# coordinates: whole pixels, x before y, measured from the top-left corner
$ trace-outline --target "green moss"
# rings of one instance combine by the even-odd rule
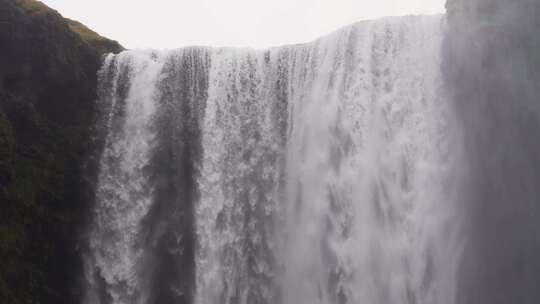
[[[12,178],[13,174],[13,164],[15,152],[15,142],[14,137],[13,130],[11,125],[4,115],[0,111],[0,200],[5,197],[6,193],[5,185],[7,185]]]
[[[125,49],[117,42],[104,37],[91,30],[80,22],[61,17],[59,13],[40,2],[35,0],[15,0],[16,5],[23,9],[27,14],[34,15],[40,15],[50,13],[56,14],[67,23],[71,31],[75,33],[85,42],[101,53],[119,53]]]
[[[8,191],[13,194],[13,199],[22,201],[25,204],[30,204],[35,201],[37,189],[36,190],[35,184],[41,180],[43,176],[38,167],[35,166],[40,163],[24,159],[18,159],[15,165],[15,171],[17,174],[14,180],[10,185]]]
[[[6,118],[4,114],[0,112],[0,161],[8,159],[13,155],[14,151],[14,145],[13,131],[11,126],[9,122]]]
[[[20,246],[21,237],[22,233],[21,229],[16,229],[12,226],[8,227],[0,227],[0,252],[16,251]],[[19,226],[15,228],[20,228]]]
[[[77,21],[68,19],[68,23],[71,30],[79,34],[82,39],[89,42],[93,41],[97,41],[106,39],[90,29],[81,23]]]
[[[91,30],[83,24],[79,22],[74,20],[66,19],[71,30],[76,33],[86,42],[97,49],[102,53],[106,53],[111,52],[116,53],[120,52],[124,50],[122,46],[115,41],[106,38]]]

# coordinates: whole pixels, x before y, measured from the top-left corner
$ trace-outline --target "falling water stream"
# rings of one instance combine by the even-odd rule
[[[308,44],[260,50],[224,48],[190,48],[168,51],[129,51],[107,57],[100,72],[100,99],[107,135],[101,162],[92,225],[89,229],[89,250],[85,252],[86,304],[138,304],[155,303],[238,304],[455,303],[458,262],[463,249],[452,168],[460,156],[452,114],[441,76],[441,50],[445,21],[443,16],[389,18],[355,24]]]

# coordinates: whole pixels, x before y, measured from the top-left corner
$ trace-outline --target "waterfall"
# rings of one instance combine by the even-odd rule
[[[452,124],[454,116],[442,82],[440,50],[445,26],[444,16],[414,17],[410,16],[357,23],[311,43],[262,50],[201,47],[167,51],[129,51],[107,58],[99,74],[100,100],[107,137],[101,160],[94,213],[85,260],[86,304],[187,303],[207,304],[420,303],[454,303],[456,294],[456,276],[463,245],[455,204],[459,198],[452,180],[454,163],[460,150]]]

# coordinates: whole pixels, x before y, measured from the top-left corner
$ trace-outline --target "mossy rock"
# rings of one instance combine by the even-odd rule
[[[0,188],[6,185],[11,179],[13,174],[13,170],[12,166],[15,150],[15,144],[12,126],[3,113],[0,112]]]
[[[95,48],[101,53],[108,53],[110,52],[115,53],[119,53],[125,49],[116,41],[111,40],[106,38],[91,30],[83,24],[77,21],[69,19],[66,19],[71,30],[76,33],[86,42]]]
[[[23,9],[27,15],[57,15],[61,20],[66,22],[70,30],[75,33],[85,42],[97,50],[100,54],[113,53],[119,53],[125,49],[116,41],[104,37],[93,31],[80,22],[66,18],[64,18],[56,11],[39,1],[33,0],[15,0],[16,5]]]

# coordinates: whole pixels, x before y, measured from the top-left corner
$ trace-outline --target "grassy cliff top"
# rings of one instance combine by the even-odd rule
[[[15,3],[28,14],[33,15],[50,15],[48,14],[56,15],[63,19],[67,24],[72,32],[76,33],[84,41],[95,48],[101,53],[118,53],[125,49],[117,42],[102,36],[87,27],[83,24],[77,21],[62,17],[59,13],[38,0],[15,0]]]
[[[74,32],[78,34],[84,41],[93,46],[97,49],[102,53],[106,53],[110,52],[115,53],[119,53],[125,49],[117,42],[104,37],[93,31],[80,22],[66,18],[70,29]],[[24,0],[27,1],[31,0]]]

